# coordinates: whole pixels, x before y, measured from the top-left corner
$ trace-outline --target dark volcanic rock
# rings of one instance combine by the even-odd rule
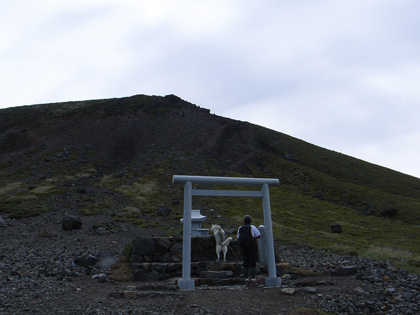
[[[80,216],[74,215],[70,215],[68,214],[64,216],[62,220],[62,229],[66,231],[69,231],[81,229],[82,223]]]
[[[342,233],[342,229],[340,225],[336,223],[335,223],[331,225],[331,232],[334,233]]]
[[[398,213],[396,209],[392,208],[390,209],[384,210],[383,209],[380,213],[381,216],[386,217],[393,217],[397,215]]]
[[[2,216],[0,216],[0,228],[3,227],[8,227],[7,223],[6,222]]]
[[[132,251],[132,256],[146,255],[150,254],[154,251],[155,247],[155,242],[153,239],[145,237],[139,236],[138,235],[133,242]]]
[[[168,217],[169,216],[171,212],[171,208],[167,207],[162,207],[160,208],[159,208],[157,212],[158,214],[159,215],[164,217]]]
[[[75,258],[74,261],[75,264],[84,267],[91,267],[98,263],[99,259],[93,255],[91,254],[86,254],[86,255],[78,257]]]

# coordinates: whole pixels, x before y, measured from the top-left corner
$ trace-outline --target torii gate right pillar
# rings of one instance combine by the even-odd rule
[[[271,214],[271,210],[269,194],[269,187],[267,183],[264,183],[261,188],[263,196],[262,199],[263,204],[264,222],[266,229],[266,238],[267,260],[269,277],[265,279],[265,287],[277,287],[281,286],[281,278],[277,276],[275,261],[274,245],[272,223]]]

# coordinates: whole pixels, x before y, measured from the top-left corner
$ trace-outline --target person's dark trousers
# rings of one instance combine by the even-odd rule
[[[251,274],[251,278],[253,279],[255,278],[256,258],[257,254],[255,245],[248,247],[244,247],[242,248],[243,254],[243,260],[244,278],[248,280],[249,272],[250,270]]]

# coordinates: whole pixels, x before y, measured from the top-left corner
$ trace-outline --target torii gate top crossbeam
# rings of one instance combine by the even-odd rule
[[[264,183],[270,186],[279,185],[279,179],[257,178],[232,177],[225,177],[203,176],[199,176],[177,175],[173,175],[173,183],[178,183],[185,184],[186,182],[190,182],[193,184],[208,184],[231,185],[249,185],[262,186]]]

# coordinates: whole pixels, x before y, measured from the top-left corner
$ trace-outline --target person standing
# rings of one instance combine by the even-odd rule
[[[262,237],[259,231],[254,225],[250,225],[252,220],[250,215],[244,215],[244,225],[239,227],[237,235],[238,243],[241,248],[243,256],[243,267],[245,282],[246,287],[253,286],[257,286],[255,275],[257,252],[257,244],[256,239]]]

